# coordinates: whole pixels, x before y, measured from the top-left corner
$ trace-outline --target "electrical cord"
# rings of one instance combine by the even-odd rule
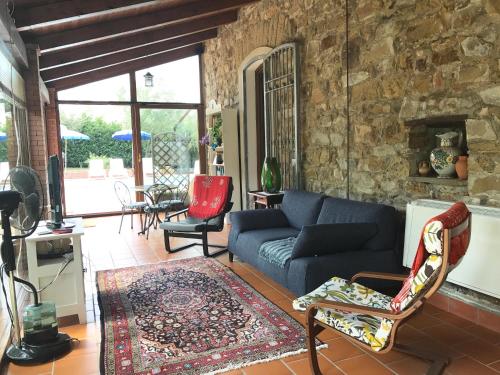
[[[5,264],[2,264],[0,267],[0,279],[5,300],[6,306],[9,316],[11,323],[12,325],[13,323],[13,315],[9,304],[7,295],[4,282],[4,272]]]
[[[54,283],[56,282],[59,277],[62,273],[73,260],[73,254],[71,253],[69,254],[64,254],[63,257],[66,258],[66,262],[62,264],[61,265],[55,276],[53,280],[43,287],[39,289],[35,289],[33,290],[23,285],[21,285],[24,289],[30,293],[35,294],[35,295],[44,291]]]

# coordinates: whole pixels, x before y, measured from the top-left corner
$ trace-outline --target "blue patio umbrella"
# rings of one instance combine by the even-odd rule
[[[0,142],[3,142],[7,140],[7,136],[5,132],[0,132]]]
[[[77,131],[69,130],[66,126],[62,125],[60,126],[61,134],[61,139],[63,139],[65,143],[64,160],[64,165],[66,169],[67,163],[67,141],[70,140],[90,140],[89,136],[86,135]]]
[[[123,141],[132,141],[132,130],[128,129],[126,130],[121,130],[116,132],[112,134],[112,138],[116,140]],[[141,140],[150,140],[152,135],[144,131],[141,131]]]

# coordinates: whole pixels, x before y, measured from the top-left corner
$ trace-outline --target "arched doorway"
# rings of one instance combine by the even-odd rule
[[[247,196],[247,192],[253,190],[258,190],[260,187],[260,172],[265,154],[264,133],[263,79],[262,66],[264,58],[273,48],[268,47],[259,47],[254,50],[243,60],[238,71],[239,79],[239,90],[240,96],[239,100],[240,122],[242,125],[240,134],[241,175],[241,179],[243,194],[242,208],[248,208]]]

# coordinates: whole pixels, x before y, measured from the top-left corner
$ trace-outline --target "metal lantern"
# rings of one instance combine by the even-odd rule
[[[153,75],[149,72],[147,72],[144,76],[145,82],[145,86],[148,87],[153,87]]]

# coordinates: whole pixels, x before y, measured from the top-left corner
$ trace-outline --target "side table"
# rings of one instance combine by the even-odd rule
[[[60,257],[48,259],[42,259],[37,257],[36,243],[39,242],[69,238],[72,240],[73,251],[72,253],[73,259],[59,276],[57,280],[45,290],[39,294],[40,301],[51,301],[55,303],[57,317],[78,314],[80,324],[86,324],[85,293],[83,275],[81,236],[84,234],[82,218],[72,218],[64,220],[66,224],[75,224],[71,233],[59,234],[39,234],[47,231],[45,223],[41,222],[35,233],[25,239],[27,252],[28,270],[29,281],[38,289],[42,288],[52,281],[62,266],[66,261],[66,257]]]
[[[269,193],[261,191],[249,191],[248,194],[249,200],[252,201],[253,200],[255,210],[261,206],[265,208],[274,208],[275,205],[281,204],[284,196],[284,192],[274,193]]]

